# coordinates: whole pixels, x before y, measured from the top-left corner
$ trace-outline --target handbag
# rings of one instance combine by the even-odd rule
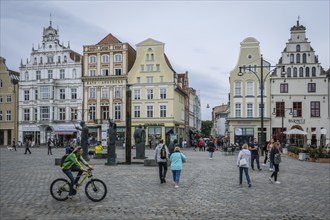
[[[245,158],[241,158],[239,162],[239,167],[242,167],[247,165],[247,162]]]

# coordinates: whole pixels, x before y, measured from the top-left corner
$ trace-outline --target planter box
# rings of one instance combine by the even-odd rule
[[[316,162],[316,159],[314,158],[309,158],[309,162]]]
[[[294,158],[297,159],[299,158],[299,155],[295,154],[292,152],[288,151],[288,154],[289,156]]]
[[[330,163],[330,158],[318,158],[318,162],[321,163]]]

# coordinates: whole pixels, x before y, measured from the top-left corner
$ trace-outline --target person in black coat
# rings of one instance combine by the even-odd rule
[[[208,145],[208,149],[210,157],[210,159],[213,159],[213,154],[215,150],[215,146],[213,142],[214,141],[209,141]]]
[[[274,172],[272,174],[269,178],[269,179],[272,183],[274,182],[276,184],[281,184],[279,183],[281,182],[277,181],[277,177],[279,170],[279,165],[275,160],[275,156],[276,154],[280,154],[279,145],[278,141],[277,143],[276,141],[273,145],[273,146],[270,152],[270,160],[273,165],[275,168]],[[274,177],[274,181],[273,179]]]

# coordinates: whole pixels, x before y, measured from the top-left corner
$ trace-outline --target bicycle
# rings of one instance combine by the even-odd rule
[[[92,172],[93,171],[89,170],[88,171],[84,173],[82,180],[77,184],[75,184],[74,189],[74,195],[76,194],[78,190],[82,185],[87,178],[89,179],[85,187],[85,193],[88,199],[89,199],[95,202],[98,202],[102,200],[106,197],[107,192],[107,188],[105,184],[102,180],[94,178],[93,177]],[[68,199],[70,181],[66,179],[62,178],[60,178],[53,181],[50,187],[50,192],[53,198],[59,201],[64,201]]]

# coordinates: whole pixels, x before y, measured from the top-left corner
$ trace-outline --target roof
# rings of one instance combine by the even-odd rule
[[[141,46],[151,46],[162,45],[166,45],[162,42],[158,41],[151,38],[149,38],[135,45],[138,47]]]
[[[110,44],[123,43],[120,41],[114,36],[110,33],[105,37],[101,40],[101,41],[97,43],[97,45],[104,44]]]
[[[165,53],[164,56],[165,54],[165,59],[167,64],[174,73],[176,73],[176,72],[173,68],[167,56],[166,55]]]
[[[295,25],[292,27],[291,27],[290,31],[293,31],[306,30],[306,27],[304,26],[299,24],[299,20],[297,20],[297,25]]]

